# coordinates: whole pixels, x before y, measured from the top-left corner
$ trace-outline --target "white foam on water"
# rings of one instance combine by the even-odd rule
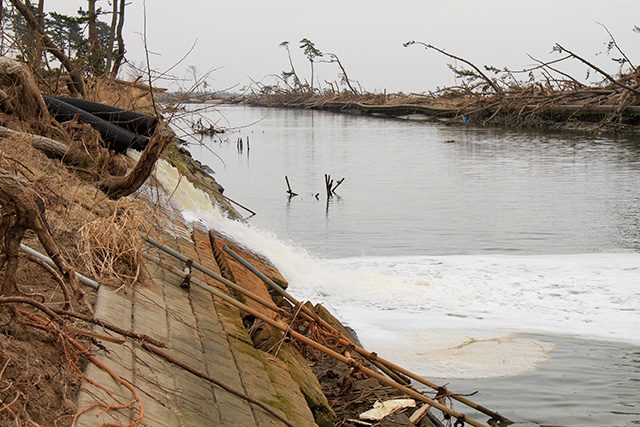
[[[515,375],[533,370],[548,357],[553,345],[537,340],[518,337],[517,333],[553,334],[640,344],[640,253],[526,256],[506,256],[494,255],[354,258],[319,261],[309,256],[304,250],[278,240],[276,236],[241,222],[230,220],[218,209],[214,208],[208,197],[183,179],[175,189],[179,174],[164,161],[159,161],[156,174],[188,220],[200,221],[263,254],[273,262],[290,284],[289,291],[299,299],[322,303],[357,332],[365,347],[399,364],[426,376],[450,378],[480,378]]]
[[[627,253],[535,256],[469,256],[356,258],[326,261],[331,268],[347,270],[348,282],[316,281],[309,293],[322,298],[344,320],[358,331],[362,342],[382,355],[427,376],[454,378],[479,378],[514,375],[533,370],[537,364],[547,359],[553,346],[543,342],[513,337],[514,333],[553,334],[640,344],[640,254]]]

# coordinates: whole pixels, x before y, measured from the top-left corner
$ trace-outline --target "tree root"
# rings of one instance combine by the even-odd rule
[[[30,254],[24,253],[23,252],[22,256],[28,260],[32,262],[37,264],[50,274],[59,285],[64,295],[64,304],[63,306],[65,310],[69,310],[71,307],[71,296],[69,291],[63,279],[52,267],[47,264],[42,260]]]
[[[19,177],[11,175],[0,168],[0,202],[2,217],[0,224],[0,236],[3,240],[3,251],[6,257],[6,270],[0,293],[2,295],[10,295],[16,288],[17,281],[16,276],[21,242],[27,229],[33,230],[48,254],[60,271],[73,293],[76,301],[83,300],[90,310],[74,270],[66,260],[61,255],[58,247],[50,233],[44,213],[44,202],[27,181]]]

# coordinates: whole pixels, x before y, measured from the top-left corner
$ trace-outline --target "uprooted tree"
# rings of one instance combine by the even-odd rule
[[[16,274],[21,241],[27,229],[34,231],[41,243],[64,277],[67,284],[79,300],[82,296],[75,273],[68,263],[62,258],[48,227],[42,200],[27,181],[0,169],[0,240],[4,257],[1,261],[0,268],[6,266],[1,291],[2,295],[10,295],[16,288]],[[0,78],[9,83],[0,91],[2,110],[13,115],[21,121],[38,123],[40,128],[52,130],[56,134],[64,133],[64,129],[50,116],[45,103],[26,65],[5,57],[0,57]],[[166,124],[161,123],[147,145],[141,157],[129,174],[122,176],[110,174],[107,168],[97,169],[87,177],[96,181],[96,186],[111,198],[119,198],[130,194],[139,188],[149,176],[159,156],[175,136]],[[31,145],[51,157],[58,158],[73,167],[80,167],[85,171],[87,164],[93,163],[90,153],[67,141],[53,139],[45,136],[35,135],[0,127],[0,137],[19,137],[23,143],[30,141]],[[109,157],[108,150],[101,147],[94,147],[101,155]]]
[[[26,180],[12,175],[0,168],[0,213],[2,217],[0,223],[0,239],[4,256],[1,262],[1,266],[7,265],[0,294],[7,296],[15,291],[17,282],[16,275],[21,242],[27,229],[31,229],[36,235],[50,257],[59,269],[78,300],[82,298],[83,294],[73,268],[63,258],[49,230],[44,211],[44,203],[40,197]]]
[[[557,43],[552,49],[563,57],[545,62],[529,56],[537,64],[523,70],[513,71],[506,68],[500,69],[490,66],[479,67],[469,61],[430,44],[417,41],[405,42],[404,47],[418,45],[465,64],[471,68],[448,66],[462,82],[459,86],[442,89],[439,96],[457,95],[465,98],[466,102],[455,111],[457,116],[467,118],[481,124],[496,123],[510,125],[533,125],[543,117],[556,117],[566,121],[578,116],[595,118],[597,122],[596,131],[607,125],[614,130],[637,124],[640,111],[636,111],[640,102],[640,67],[636,67],[622,50],[611,33],[603,26],[610,38],[606,53],[617,52],[621,57],[612,59],[620,64],[618,76],[613,76],[580,55]],[[559,68],[560,63],[573,59],[587,66],[589,70],[601,76],[601,82],[594,86],[588,86]],[[528,77],[525,81],[517,78],[518,74]],[[538,72],[542,77],[540,81],[533,73]],[[634,32],[640,32],[640,28],[635,27]]]

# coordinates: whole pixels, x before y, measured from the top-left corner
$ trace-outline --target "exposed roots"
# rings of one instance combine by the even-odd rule
[[[86,336],[121,343],[125,340],[95,334],[88,329],[91,324],[98,324],[111,331],[139,342],[150,351],[156,350],[148,344],[159,347],[168,346],[147,336],[122,329],[99,319],[49,307],[31,298],[12,296],[0,298],[0,313],[12,312],[13,316],[4,326],[12,325],[12,334],[0,334],[0,425],[41,425],[53,422],[55,426],[72,426],[79,416],[95,408],[108,412],[114,410],[132,410],[139,415],[126,427],[134,427],[140,424],[144,416],[144,410],[138,389],[103,363],[89,351]],[[131,392],[132,397],[129,402],[124,402],[105,386],[87,378],[83,373],[87,361],[94,364]],[[97,402],[76,413],[75,392],[82,381],[86,381],[102,390],[111,397],[112,402]],[[39,339],[41,348],[37,355],[32,354],[33,338],[29,338],[30,343],[24,342],[24,337],[34,337],[33,331],[28,333],[28,328],[44,331],[35,334]],[[55,379],[65,386],[50,386]],[[73,389],[67,389],[66,385],[73,384]]]

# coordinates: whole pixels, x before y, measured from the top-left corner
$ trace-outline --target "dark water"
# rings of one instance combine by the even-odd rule
[[[422,350],[418,338],[443,330],[473,337],[474,331],[541,335],[525,335],[557,346],[534,372],[499,378],[442,380],[461,393],[480,390],[476,400],[513,418],[571,426],[640,425],[640,235],[640,139],[636,137],[604,137],[578,134],[456,127],[313,111],[224,106],[207,115],[221,126],[239,128],[218,138],[204,138],[206,146],[192,145],[189,151],[217,172],[215,177],[226,189],[225,194],[258,212],[249,223],[330,262],[311,268],[293,256],[272,255],[299,297],[326,303],[360,332],[368,347],[402,365]],[[324,175],[346,179],[331,199],[325,195]],[[286,192],[285,174],[298,196],[289,198]],[[429,374],[429,367],[414,360],[420,374]],[[243,150],[239,150],[237,139],[243,138]],[[398,349],[406,349],[394,360]]]
[[[585,341],[551,336],[525,336],[557,344],[550,360],[540,365],[536,371],[514,377],[477,380],[450,380],[450,388],[461,393],[480,391],[483,403],[494,408],[508,408],[511,401],[518,411],[506,409],[500,413],[516,421],[529,420],[547,424],[571,426],[622,426],[640,425],[640,409],[638,405],[640,390],[640,347],[600,341]],[[612,374],[620,370],[626,371],[626,375],[621,376]]]

